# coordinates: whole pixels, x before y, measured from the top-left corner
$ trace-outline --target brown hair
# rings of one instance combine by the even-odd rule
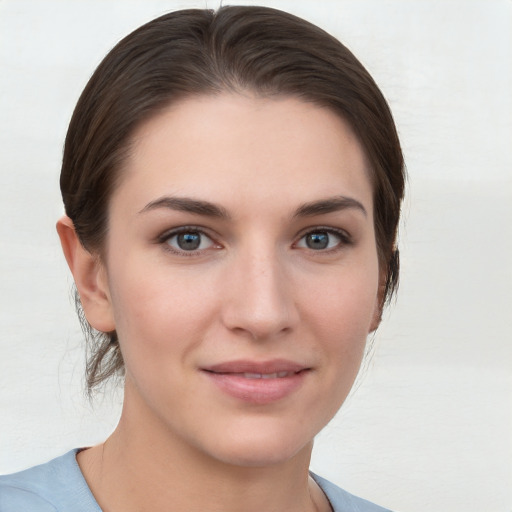
[[[131,137],[136,127],[168,105],[186,96],[248,90],[262,96],[289,95],[330,108],[347,121],[357,135],[369,161],[374,195],[374,220],[379,261],[386,276],[382,305],[389,300],[398,285],[399,254],[395,246],[405,176],[403,158],[395,126],[387,103],[370,75],[350,51],[337,40],[319,28],[293,15],[272,8],[235,6],[223,7],[216,11],[191,9],[166,14],[142,26],[119,42],[100,64],[86,86],[76,106],[66,137],[60,181],[66,213],[71,219],[81,242],[86,249],[100,254],[108,227],[108,210],[109,200],[119,178],[123,162],[129,154]],[[90,339],[87,378],[88,390],[124,368],[116,333],[95,333],[85,318],[77,295],[77,305],[83,329]]]

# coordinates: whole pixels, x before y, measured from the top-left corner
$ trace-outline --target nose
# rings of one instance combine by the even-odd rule
[[[237,261],[229,270],[223,288],[225,299],[223,303],[222,319],[225,326],[232,331],[247,335],[256,340],[269,339],[290,331],[296,326],[299,316],[295,301],[293,285],[291,281],[287,276],[286,265],[270,252],[240,256]]]

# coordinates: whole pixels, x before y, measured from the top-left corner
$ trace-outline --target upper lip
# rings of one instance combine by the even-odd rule
[[[214,373],[243,373],[266,374],[272,374],[282,372],[297,373],[310,368],[308,366],[292,361],[284,359],[274,359],[265,361],[239,360],[227,361],[203,367],[202,370]]]

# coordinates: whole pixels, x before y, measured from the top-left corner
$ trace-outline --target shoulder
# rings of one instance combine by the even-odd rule
[[[43,464],[9,475],[0,476],[0,512],[62,512],[70,510],[77,512],[101,512],[88,487],[76,461],[76,454],[78,450],[72,450],[64,455]]]
[[[368,501],[351,494],[329,481],[312,473],[310,474],[323,491],[329,500],[334,512],[392,512],[387,509],[383,508]]]

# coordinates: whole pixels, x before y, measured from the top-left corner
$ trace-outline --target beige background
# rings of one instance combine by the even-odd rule
[[[507,0],[365,0],[319,1],[277,0],[255,2],[288,10],[319,24],[346,43],[370,70],[390,101],[402,137],[410,178],[401,242],[403,271],[398,303],[388,312],[375,340],[377,349],[357,389],[337,417],[317,439],[312,469],[350,490],[396,510],[420,512],[510,512],[512,508],[512,164],[512,2]],[[90,407],[82,394],[83,350],[79,329],[69,299],[71,279],[63,261],[53,224],[62,211],[58,188],[61,149],[69,117],[80,92],[98,62],[120,37],[150,18],[176,8],[207,5],[205,1],[49,0],[2,0],[0,8],[0,472],[9,472],[44,461],[73,447],[99,442],[113,429],[119,410],[120,394],[110,393]]]

